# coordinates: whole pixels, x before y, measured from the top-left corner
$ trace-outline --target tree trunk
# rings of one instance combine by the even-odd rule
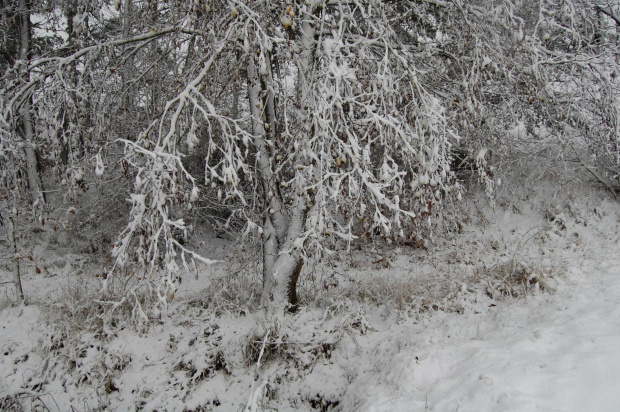
[[[123,9],[123,38],[127,38],[129,36],[131,24],[131,17],[133,6],[132,0],[125,0],[125,3]]]
[[[20,111],[22,117],[24,136],[24,150],[26,158],[27,168],[27,176],[30,190],[34,200],[45,200],[43,194],[42,187],[34,145],[34,123],[32,117],[30,99],[27,99]],[[20,16],[20,58],[21,62],[20,69],[25,82],[28,81],[29,75],[26,66],[29,59],[31,38],[30,5],[27,0],[19,0]]]
[[[279,257],[274,267],[274,271],[271,275],[272,283],[269,291],[271,300],[269,305],[276,309],[283,308],[290,312],[295,312],[298,307],[299,301],[297,293],[297,285],[303,266],[303,260],[296,251],[290,251],[283,248],[280,252]]]
[[[290,312],[296,311],[298,304],[297,285],[303,266],[303,260],[300,249],[303,247],[303,235],[308,207],[305,193],[301,192],[301,187],[298,191],[294,200],[294,204],[290,211],[291,214],[285,240],[280,246],[271,276],[272,280],[271,288],[269,292],[274,306],[277,307],[284,307]]]
[[[252,117],[252,129],[254,137],[254,144],[257,150],[257,162],[263,184],[264,202],[266,208],[263,226],[263,287],[260,304],[265,308],[282,308],[295,309],[298,303],[296,287],[303,263],[295,246],[295,241],[300,234],[305,206],[305,198],[299,197],[295,205],[303,204],[302,208],[295,206],[289,221],[285,213],[285,206],[279,193],[279,183],[274,176],[271,155],[267,141],[272,140],[275,135],[275,115],[273,94],[269,92],[272,83],[271,70],[262,76],[258,72],[253,56],[249,56],[247,69],[248,81],[248,95]],[[267,66],[270,67],[269,55],[265,55]]]
[[[239,86],[236,79],[232,84],[233,90],[233,105],[231,111],[231,115],[233,119],[238,120],[239,118],[239,108],[240,100],[239,102],[240,88],[240,84]],[[236,57],[237,62],[240,60],[241,56],[240,52],[238,50]]]
[[[288,285],[288,302],[290,306],[289,309],[290,312],[296,312],[298,307],[299,302],[299,298],[297,294],[297,285],[301,272],[303,268],[303,259],[299,259],[295,268],[289,280]]]
[[[24,295],[21,281],[20,262],[20,257],[17,243],[16,238],[16,223],[15,214],[11,213],[8,217],[8,235],[12,253],[13,257],[13,280],[15,288],[16,295],[16,299],[18,304],[22,304],[24,301]]]
[[[282,228],[284,232],[278,236],[277,258],[273,264],[273,269],[268,272],[269,280],[266,284],[264,281],[263,300],[267,291],[274,307],[286,307],[289,312],[296,312],[300,300],[297,294],[297,286],[304,262],[301,252],[303,245],[303,237],[308,209],[307,189],[298,182],[303,181],[300,176],[295,180],[296,192],[292,200],[293,204],[289,211],[290,215],[286,221],[286,228]],[[303,52],[298,64],[298,89],[299,97],[303,107],[306,100],[311,99],[308,95],[309,85],[316,42],[314,38],[314,30],[311,23],[313,17],[306,15],[302,24],[302,36]],[[272,93],[266,93],[266,100],[267,105],[265,118],[274,123],[276,116],[274,99]],[[271,125],[270,130],[272,134],[271,138],[275,139],[275,125]],[[294,173],[303,173],[303,171],[297,171]],[[268,75],[271,76],[271,68]]]

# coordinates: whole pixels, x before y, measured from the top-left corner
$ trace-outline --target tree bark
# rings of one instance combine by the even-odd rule
[[[35,201],[39,199],[44,201],[41,178],[39,174],[38,165],[34,144],[34,123],[32,117],[30,99],[27,99],[19,112],[22,117],[24,137],[24,149],[27,167],[27,176],[30,189],[32,196]],[[20,70],[25,82],[28,81],[29,75],[26,66],[29,59],[31,38],[30,5],[27,0],[19,0],[20,16],[20,58],[21,62],[20,66]]]
[[[293,206],[290,211],[291,214],[284,242],[280,245],[277,258],[274,265],[272,277],[273,279],[270,291],[273,303],[277,307],[284,307],[290,312],[296,311],[298,304],[297,285],[303,266],[303,259],[301,255],[301,249],[303,246],[303,235],[308,207],[305,193],[299,193],[303,188],[298,188],[298,192],[295,197]]]
[[[8,235],[12,253],[13,257],[13,280],[15,288],[16,295],[16,299],[18,304],[22,304],[24,301],[24,294],[21,281],[20,261],[20,257],[17,243],[16,238],[16,220],[13,213],[8,216]]]
[[[123,38],[128,38],[129,36],[131,24],[131,17],[133,6],[132,0],[125,0],[125,3],[123,9]]]
[[[290,306],[289,309],[290,312],[296,312],[298,308],[299,300],[297,293],[297,285],[301,272],[303,268],[303,260],[299,259],[295,268],[289,280],[288,285],[288,302]]]
[[[285,208],[279,192],[279,182],[275,180],[271,155],[267,142],[275,138],[275,102],[270,88],[273,84],[271,70],[266,74],[260,75],[252,55],[248,59],[247,73],[248,77],[248,95],[252,117],[252,128],[257,155],[257,161],[263,186],[264,203],[266,207],[263,225],[263,287],[260,304],[265,308],[296,308],[298,302],[296,287],[303,263],[295,246],[295,241],[300,234],[303,226],[302,217],[305,206],[305,198],[298,197],[290,219],[285,214]],[[264,55],[268,67],[270,67],[269,55]],[[302,208],[297,207],[301,202]]]

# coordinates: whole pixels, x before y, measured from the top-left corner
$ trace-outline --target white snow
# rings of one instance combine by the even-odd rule
[[[344,410],[391,411],[431,410],[448,411],[616,411],[620,402],[620,299],[620,259],[615,256],[595,256],[587,263],[571,268],[566,284],[555,295],[539,295],[526,300],[496,307],[483,314],[470,313],[455,315],[438,314],[422,325],[390,327],[385,334],[393,340],[408,341],[410,350],[404,350],[387,357],[382,353],[381,370],[355,383],[344,403]]]
[[[601,195],[541,186],[529,194],[498,199],[495,212],[484,201],[467,203],[462,215],[471,217],[462,234],[428,251],[377,245],[372,253],[352,253],[319,265],[309,263],[301,283],[302,290],[320,290],[296,315],[277,315],[243,309],[250,299],[248,281],[239,268],[247,267],[249,251],[222,239],[206,238],[201,245],[217,258],[231,263],[203,266],[197,279],[185,275],[170,306],[149,310],[151,322],[147,329],[123,328],[110,340],[98,338],[92,331],[73,327],[69,318],[58,318],[61,308],[79,317],[92,304],[78,299],[101,282],[94,275],[101,264],[77,254],[67,254],[57,245],[33,248],[33,264],[43,269],[39,275],[27,267],[23,282],[31,304],[23,307],[6,306],[12,292],[9,284],[0,285],[4,308],[0,313],[0,406],[8,408],[10,400],[18,399],[25,410],[88,410],[100,407],[112,410],[192,410],[202,406],[208,410],[276,410],[405,411],[617,411],[620,404],[620,250],[618,203]],[[531,269],[521,282],[533,282],[519,295],[520,283],[513,283],[515,297],[502,295],[509,273],[501,271],[522,265]],[[264,352],[259,366],[249,353],[250,343]],[[11,279],[7,264],[0,267],[0,282]]]

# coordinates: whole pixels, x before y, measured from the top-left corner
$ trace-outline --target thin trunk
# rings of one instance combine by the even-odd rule
[[[263,276],[261,300],[261,306],[265,308],[269,307],[274,298],[272,291],[273,287],[274,279],[273,273],[276,259],[279,247],[275,232],[269,216],[266,216],[263,225]]]
[[[134,133],[136,122],[134,102],[131,96],[135,96],[134,91],[135,84],[131,83],[128,79],[132,79],[135,73],[135,69],[133,66],[134,54],[129,54],[119,72],[121,81],[122,90],[120,90],[122,109],[122,123],[118,130],[119,133],[128,137]],[[122,8],[123,18],[122,34],[124,39],[130,37],[132,24],[133,10],[133,0],[125,0]],[[126,50],[132,46],[126,45]]]
[[[603,17],[603,13],[597,7],[596,12],[596,20],[594,30],[593,41],[594,47],[597,53],[601,53],[600,52],[604,46],[603,45],[606,39],[603,38],[603,26],[604,22]]]
[[[66,165],[72,161],[76,153],[85,154],[84,140],[76,137],[67,137],[65,133],[61,133],[57,138],[62,139],[61,143],[63,148],[61,154],[61,161]],[[74,52],[77,44],[75,36],[74,24],[73,20],[77,13],[77,5],[75,0],[67,1],[65,10],[65,14],[67,25],[67,46],[70,51]],[[79,74],[76,68],[77,62],[71,63],[68,77],[69,77],[72,84],[77,85]],[[71,113],[63,109],[63,131],[68,130],[71,122]],[[81,106],[78,102],[78,94],[74,90],[69,92],[69,94],[73,100],[75,106]],[[80,123],[84,120],[80,119]],[[88,110],[83,111],[88,113]]]
[[[239,92],[240,94],[239,88],[236,87],[236,84],[233,84],[234,89],[233,94],[233,104],[232,111],[231,115],[233,119],[238,120],[239,118]]]
[[[237,120],[238,118],[239,120],[239,104],[240,86],[237,80],[236,80],[232,83],[233,91],[233,103],[232,112],[231,114],[233,119]],[[240,51],[238,51],[236,57],[238,63],[241,57]],[[235,75],[235,80],[237,77],[237,75]]]
[[[315,31],[312,24],[313,18],[310,14],[304,12],[303,20],[301,27],[301,41],[303,46],[301,55],[298,61],[298,69],[299,75],[297,81],[297,89],[298,97],[302,110],[310,98],[309,93],[313,79],[311,77],[316,46]]]
[[[237,72],[235,73],[233,82],[230,84],[233,89],[233,100],[232,104],[231,113],[232,118],[236,120],[239,119],[239,106],[240,102],[239,98],[241,90],[242,84],[239,80],[239,74],[240,68],[241,67],[237,66]],[[241,52],[239,49],[236,54],[236,60],[238,66],[242,58]]]
[[[276,213],[280,213],[280,209],[276,212],[272,203],[277,203],[270,184],[272,176],[270,154],[265,140],[266,134],[264,122],[264,107],[261,97],[261,81],[253,57],[248,57],[248,95],[252,117],[252,130],[254,137],[254,144],[257,150],[258,164],[260,173],[263,183],[263,188],[265,199],[265,203],[270,209],[266,211],[263,226],[263,288],[261,300],[262,306],[268,307],[271,300],[271,291],[273,280],[273,270],[279,247],[276,230],[273,224],[273,219]]]
[[[23,118],[25,138],[25,144],[24,149],[26,157],[28,183],[34,200],[39,199],[43,199],[42,186],[39,174],[35,149],[33,144],[34,138],[34,131],[31,113],[31,106],[29,102],[26,102],[21,110],[21,113]]]
[[[42,184],[39,173],[37,160],[34,145],[34,123],[32,117],[30,99],[27,99],[20,111],[22,117],[25,143],[24,150],[26,156],[27,170],[27,177],[32,196],[35,201],[39,199],[44,200],[42,189]],[[20,31],[20,58],[21,62],[20,69],[24,81],[27,82],[29,75],[26,66],[29,59],[31,38],[30,6],[27,0],[19,0],[19,5],[21,18]]]
[[[620,44],[620,24],[617,22],[615,26],[615,45],[617,48]],[[620,63],[620,57],[619,53],[614,53],[615,59],[616,64]]]
[[[266,114],[273,111],[273,98],[262,99],[273,82],[269,77],[263,82],[253,59],[249,58],[247,71],[248,79],[248,94],[252,118],[252,127],[254,138],[254,144],[257,149],[259,158],[258,162],[260,174],[263,181],[263,187],[265,192],[266,204],[270,206],[271,221],[273,225],[280,243],[286,232],[288,224],[283,213],[284,208],[281,200],[279,196],[279,182],[275,181],[272,168],[271,154],[267,142],[270,138],[271,129],[275,129],[275,125],[269,123]]]
[[[151,116],[158,111],[160,96],[160,87],[158,87],[158,80],[159,71],[153,70],[151,74],[151,79],[153,86],[151,89],[151,100],[150,107],[146,114],[146,118],[149,123],[152,121]],[[149,6],[150,18],[152,26],[155,27],[157,23],[157,2],[153,1]],[[194,48],[195,36],[192,37],[188,51],[188,55],[184,65],[183,71],[186,72],[188,69],[190,55],[194,55]],[[150,52],[154,59],[158,55],[156,42],[152,42],[150,46]]]
[[[267,135],[267,139],[270,141],[275,142],[276,136],[276,122],[275,99],[275,93],[274,89],[273,75],[271,67],[272,59],[271,54],[265,51],[266,56],[268,73],[265,76],[268,80],[264,87],[266,92],[265,101],[265,122],[269,127]]]
[[[124,8],[123,13],[123,37],[126,38],[129,36],[131,23],[131,19],[132,9],[133,7],[132,0],[125,0]]]
[[[189,71],[192,67],[190,65],[194,58],[195,50],[195,41],[196,37],[192,36],[189,42],[187,53],[181,74],[184,75],[189,72]]]
[[[13,280],[15,288],[16,294],[17,303],[21,305],[24,301],[24,294],[21,281],[20,263],[20,259],[18,247],[16,239],[16,220],[12,212],[8,217],[8,234],[10,245],[13,253]]]

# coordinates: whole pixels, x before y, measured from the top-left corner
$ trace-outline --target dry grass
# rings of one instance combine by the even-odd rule
[[[541,292],[553,293],[554,289],[551,281],[556,275],[553,270],[547,268],[531,266],[521,262],[511,261],[499,263],[489,268],[484,267],[478,268],[474,277],[483,283],[486,283],[486,293],[493,299],[500,300],[504,298],[523,298],[530,294]]]

